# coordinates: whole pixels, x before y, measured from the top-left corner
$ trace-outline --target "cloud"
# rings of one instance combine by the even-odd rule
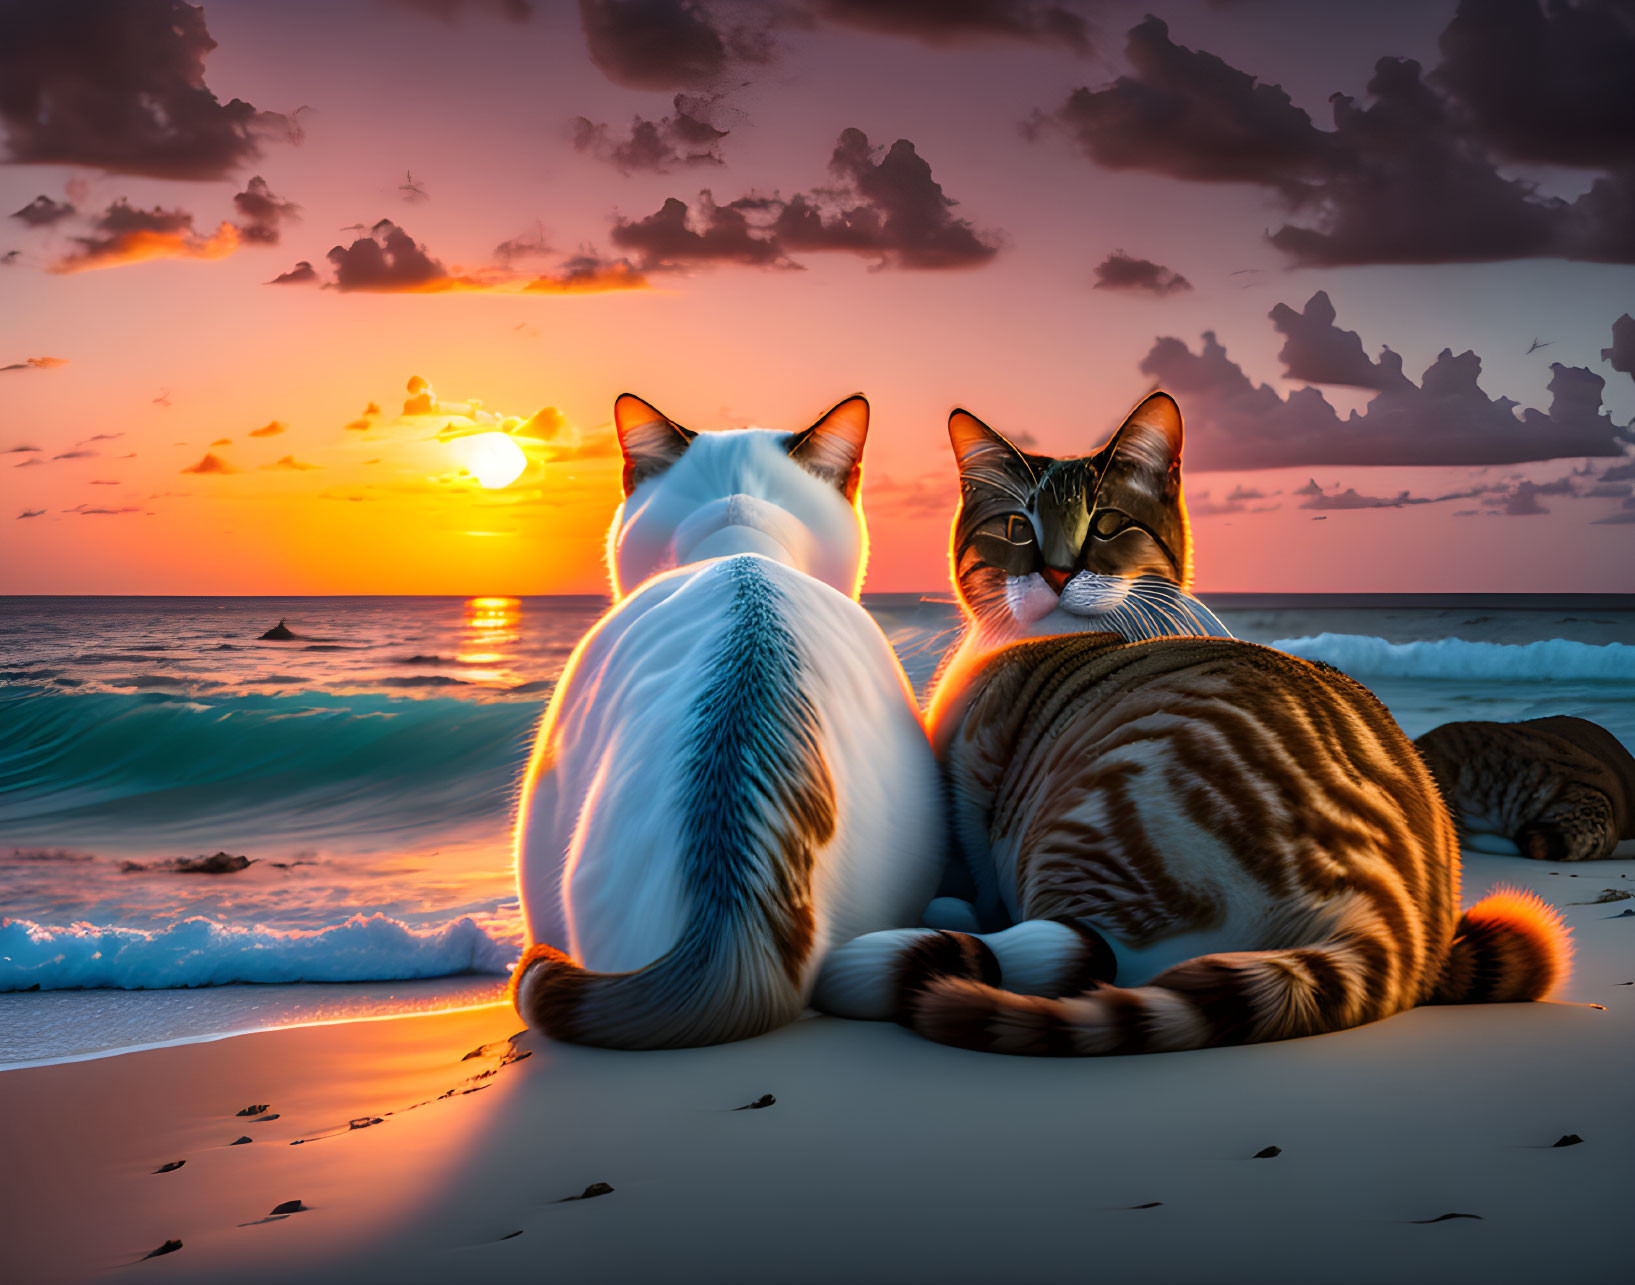
[[[264,470],[310,471],[318,469],[322,466],[296,460],[292,455],[285,455],[272,463],[260,466]]]
[[[100,452],[93,450],[81,449],[77,448],[51,456],[53,461],[83,459],[100,457]]]
[[[249,432],[248,436],[252,438],[265,438],[279,435],[285,432],[287,426],[275,419],[266,424]]]
[[[1286,378],[1312,382],[1374,389],[1401,388],[1409,383],[1402,373],[1401,358],[1388,349],[1383,349],[1378,363],[1368,358],[1358,334],[1335,327],[1336,312],[1326,292],[1317,291],[1298,314],[1286,304],[1278,303],[1269,315],[1276,330],[1285,336],[1285,343],[1279,354]]]
[[[17,520],[35,518],[44,515],[47,510],[41,509],[35,509],[31,510],[24,510],[17,515]]]
[[[1629,480],[1635,480],[1635,459],[1630,459],[1611,466],[1603,471],[1600,476],[1600,481],[1607,482]]]
[[[1535,0],[1463,0],[1438,39],[1442,60],[1430,78],[1461,104],[1474,131],[1497,150],[1514,160],[1592,167],[1628,164],[1635,136],[1635,12],[1618,0],[1581,0],[1576,4],[1552,3],[1546,10]]]
[[[318,282],[320,278],[310,261],[301,260],[292,269],[280,274],[267,284],[304,284]]]
[[[20,462],[14,465],[13,468],[37,467],[42,465],[43,461],[40,457],[36,456]]]
[[[625,258],[606,260],[590,252],[569,258],[555,271],[535,277],[523,287],[524,292],[551,294],[579,294],[650,289],[651,285],[646,275]]]
[[[795,267],[791,252],[846,252],[874,258],[879,266],[930,269],[976,266],[991,260],[998,251],[998,240],[950,212],[957,203],[946,196],[910,140],[899,139],[888,149],[875,149],[861,129],[844,129],[830,158],[832,185],[788,198],[747,196],[719,206],[708,191],[700,194],[696,212],[674,197],[646,219],[616,222],[611,233],[614,243],[639,255],[645,268],[673,268],[692,263],[731,262],[760,266]]]
[[[887,475],[871,476],[866,480],[864,492],[869,514],[890,513],[907,519],[950,518],[958,501],[958,488],[950,477],[932,473],[904,479]]]
[[[243,240],[256,244],[277,245],[284,224],[299,218],[299,206],[275,196],[262,176],[255,176],[250,179],[246,189],[232,198],[241,219],[238,228]]]
[[[202,8],[173,0],[54,0],[46,4],[9,3],[0,8],[0,121],[6,131],[11,161],[30,164],[86,165],[112,172],[168,179],[217,179],[259,155],[261,138],[275,134],[283,118],[235,98],[223,104],[204,82],[205,61],[217,45],[208,33]]]
[[[527,0],[392,0],[396,5],[451,24],[464,12],[472,9],[489,12],[518,24],[528,23],[533,14],[533,5]]]
[[[4,449],[1,453],[5,454],[16,453],[37,453],[41,451],[40,447],[29,445],[19,445]]]
[[[831,23],[879,33],[912,38],[934,46],[1006,39],[1064,46],[1082,55],[1090,51],[1090,31],[1085,19],[1066,5],[1020,0],[815,0],[816,15]]]
[[[217,259],[232,253],[240,246],[239,230],[225,221],[208,237],[194,230],[192,214],[181,210],[137,209],[122,198],[112,203],[93,225],[92,233],[72,238],[79,248],[49,264],[50,273],[65,274],[168,258]]]
[[[731,27],[719,20],[711,10],[693,0],[580,0],[581,23],[592,62],[609,80],[629,88],[664,90],[705,88],[717,82],[734,63],[767,61],[772,51],[765,25]]]
[[[764,267],[788,262],[775,237],[752,225],[743,209],[735,205],[717,207],[708,191],[700,194],[696,216],[684,201],[668,197],[660,210],[640,220],[616,222],[610,235],[615,244],[639,254],[648,268],[676,267],[689,263],[730,262]]]
[[[508,265],[520,259],[540,257],[553,253],[543,227],[537,226],[533,231],[509,239],[496,246],[492,256],[501,263]]]
[[[43,370],[56,369],[69,364],[68,359],[49,356],[42,357],[29,357],[20,362],[13,363],[0,367],[0,373],[31,370]]]
[[[580,116],[574,120],[572,142],[575,150],[609,163],[626,175],[635,172],[667,173],[678,167],[724,164],[719,145],[730,131],[714,124],[710,118],[720,112],[720,98],[678,93],[674,99],[674,113],[652,121],[636,115],[627,133],[617,135],[611,126]]]
[[[1125,53],[1133,71],[1102,90],[1077,89],[1051,117],[1035,117],[1032,133],[1051,123],[1066,130],[1090,159],[1108,169],[1139,169],[1190,180],[1266,183],[1293,192],[1324,173],[1331,143],[1279,86],[1263,83],[1212,54],[1173,43],[1166,23],[1151,15],[1128,32]]]
[[[122,431],[114,433],[100,433],[92,435],[75,444],[80,445],[91,442],[116,440],[126,435]]]
[[[1367,86],[1367,105],[1341,93],[1330,97],[1333,129],[1322,130],[1282,91],[1208,53],[1175,44],[1163,22],[1151,16],[1130,31],[1126,51],[1132,70],[1103,89],[1080,88],[1053,114],[1036,114],[1025,132],[1066,131],[1092,160],[1106,168],[1143,170],[1191,181],[1242,182],[1265,188],[1288,207],[1293,219],[1268,236],[1297,266],[1471,262],[1546,257],[1635,263],[1635,175],[1628,127],[1620,125],[1623,99],[1634,94],[1626,74],[1596,83],[1580,65],[1552,65],[1549,88],[1537,90],[1562,110],[1529,120],[1554,141],[1531,149],[1540,158],[1598,157],[1612,168],[1572,203],[1543,195],[1528,180],[1500,173],[1488,120],[1457,93],[1475,92],[1459,18],[1453,23],[1454,72],[1438,69],[1429,82],[1412,59],[1381,58]],[[1611,113],[1580,141],[1559,132],[1571,122],[1594,114],[1599,103]],[[1534,0],[1500,0],[1504,8],[1537,12]],[[1590,0],[1582,8],[1609,14],[1605,0]],[[1608,66],[1627,64],[1627,56],[1612,54]],[[1477,12],[1469,2],[1459,10],[1463,19]]]
[[[75,213],[77,209],[72,203],[58,202],[47,196],[42,194],[28,204],[14,212],[10,217],[18,220],[30,227],[39,227],[50,226]]]
[[[141,506],[100,507],[87,506],[83,504],[71,509],[62,510],[65,513],[86,516],[115,516],[142,513]]]
[[[1269,384],[1254,384],[1209,331],[1196,354],[1172,336],[1157,339],[1139,368],[1179,399],[1188,424],[1187,463],[1192,470],[1269,468],[1296,465],[1489,465],[1558,458],[1619,456],[1630,435],[1601,410],[1602,378],[1585,368],[1552,365],[1550,410],[1522,410],[1506,397],[1490,398],[1477,384],[1482,364],[1476,353],[1443,350],[1416,385],[1409,379],[1380,391],[1365,409],[1342,418],[1318,390],[1307,385],[1281,397]]]
[[[409,395],[403,404],[402,414],[407,417],[439,414],[439,407],[434,390],[426,379],[416,374],[411,376],[405,386]]]
[[[1188,280],[1171,269],[1150,260],[1131,257],[1122,250],[1115,250],[1093,269],[1096,279],[1094,288],[1162,297],[1194,288]]]
[[[1592,525],[1621,524],[1635,523],[1635,498],[1624,499],[1618,510],[1593,521]]]
[[[236,473],[241,471],[214,454],[207,452],[198,462],[179,471],[184,474],[227,474]]]
[[[231,438],[224,437],[213,440],[209,445],[213,447],[231,444]]]
[[[1523,480],[1505,493],[1484,498],[1482,504],[1503,516],[1531,516],[1547,514],[1550,510],[1539,502],[1538,496],[1564,495],[1571,496],[1576,492],[1570,478],[1562,478],[1553,482],[1541,484]]]
[[[1615,371],[1629,374],[1635,379],[1635,318],[1626,312],[1612,324],[1612,343],[1610,347],[1601,350],[1601,358],[1612,366]]]
[[[335,270],[335,287],[342,291],[383,292],[424,292],[450,289],[457,283],[443,265],[435,259],[406,232],[391,221],[383,219],[375,224],[368,236],[360,237],[347,247],[337,245],[328,252],[327,258]]]

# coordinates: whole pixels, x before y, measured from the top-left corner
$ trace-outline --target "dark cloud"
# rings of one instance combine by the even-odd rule
[[[833,24],[916,39],[934,45],[977,42],[996,38],[1013,39],[1066,47],[1082,54],[1090,51],[1090,30],[1084,18],[1067,6],[1030,0],[815,0],[815,14]]]
[[[625,258],[605,259],[595,253],[583,253],[569,258],[553,271],[536,277],[522,288],[528,293],[551,294],[582,294],[649,289],[651,283],[642,271]]]
[[[1410,384],[1402,372],[1401,357],[1385,348],[1377,362],[1366,356],[1359,334],[1335,327],[1336,312],[1326,292],[1317,291],[1299,314],[1287,305],[1279,302],[1269,314],[1276,330],[1285,336],[1285,343],[1279,354],[1286,378],[1310,382],[1375,389],[1402,388]]]
[[[249,432],[248,436],[252,438],[265,438],[282,434],[286,431],[286,425],[276,420],[272,420],[266,424]]]
[[[1612,345],[1600,351],[1602,360],[1610,364],[1615,371],[1629,374],[1635,379],[1635,318],[1627,313],[1620,316],[1612,325]]]
[[[1593,525],[1620,524],[1635,524],[1635,498],[1625,498],[1617,511],[1592,521]]]
[[[448,271],[406,232],[389,220],[380,220],[367,236],[358,238],[349,247],[336,245],[326,256],[335,269],[335,286],[343,291],[386,292],[412,292],[447,288],[454,282]]]
[[[616,222],[610,234],[615,245],[638,254],[648,268],[674,267],[689,263],[730,262],[760,266],[788,263],[777,239],[751,223],[739,205],[717,206],[708,191],[700,194],[696,215],[683,200],[668,198],[659,210],[641,220]]]
[[[1539,501],[1539,496],[1573,496],[1576,492],[1570,478],[1562,478],[1552,482],[1540,484],[1529,481],[1521,481],[1504,493],[1484,498],[1481,502],[1484,506],[1495,511],[1502,516],[1531,516],[1547,514],[1550,510]]]
[[[1503,155],[1518,160],[1592,167],[1626,164],[1635,152],[1635,9],[1624,0],[1582,0],[1543,7],[1535,0],[1463,0],[1439,38],[1442,61],[1430,77],[1462,105],[1474,130]]]
[[[1423,82],[1419,64],[1411,60],[1381,58],[1367,87],[1375,102],[1363,108],[1345,94],[1332,97],[1334,151],[1323,181],[1301,193],[1300,224],[1286,224],[1270,236],[1271,243],[1301,265],[1490,261],[1564,253],[1564,208],[1560,202],[1540,199],[1527,181],[1504,178],[1479,145],[1462,135],[1446,101]]]
[[[1132,71],[1103,90],[1077,89],[1053,116],[1036,118],[1035,128],[1051,121],[1067,130],[1091,159],[1109,169],[1139,169],[1191,180],[1263,183],[1295,192],[1328,170],[1331,141],[1278,85],[1263,83],[1206,51],[1188,49],[1171,41],[1166,23],[1150,16],[1129,31],[1125,50]]]
[[[205,61],[217,45],[207,31],[203,9],[175,0],[51,0],[50,4],[12,0],[0,5],[0,123],[6,131],[11,159],[16,162],[91,166],[113,172],[172,179],[216,179],[258,156],[260,138],[284,119],[235,98],[223,104],[204,83]]]
[[[245,191],[236,194],[232,199],[242,221],[237,226],[244,241],[260,244],[278,244],[283,224],[298,219],[299,207],[276,196],[262,177],[256,176],[250,179]]]
[[[16,265],[21,261],[22,255],[21,251],[13,249],[0,254],[0,267],[11,267]]]
[[[1532,182],[1503,175],[1478,110],[1440,86],[1466,83],[1469,61],[1461,52],[1452,81],[1440,69],[1429,84],[1413,59],[1381,58],[1368,84],[1366,105],[1342,93],[1331,96],[1332,130],[1319,129],[1278,85],[1265,84],[1209,53],[1175,44],[1162,21],[1151,17],[1130,31],[1127,52],[1132,71],[1102,90],[1078,89],[1056,113],[1034,118],[1029,133],[1056,126],[1070,133],[1089,157],[1107,168],[1143,170],[1189,180],[1246,182],[1268,189],[1289,208],[1292,217],[1268,238],[1298,266],[1472,262],[1544,257],[1635,263],[1635,136],[1615,120],[1624,107],[1611,105],[1603,130],[1583,145],[1559,133],[1602,98],[1635,98],[1626,56],[1615,89],[1576,66],[1556,68],[1582,88],[1569,93],[1555,71],[1549,72],[1559,113],[1527,119],[1557,141],[1533,153],[1597,158],[1611,168],[1572,203],[1540,194]],[[1609,22],[1611,0],[1589,0],[1581,8]],[[1489,20],[1488,6],[1465,4],[1460,13]],[[1532,0],[1502,0],[1501,7],[1533,8]],[[1461,27],[1452,44],[1462,51],[1468,30]],[[1550,23],[1559,21],[1565,5],[1552,8]]]
[[[493,252],[494,258],[503,264],[509,265],[521,259],[545,256],[553,252],[548,239],[542,226],[538,226],[534,231],[511,238],[499,244]]]
[[[47,510],[39,509],[32,510],[24,510],[17,515],[17,520],[35,518],[44,515]]]
[[[13,465],[14,468],[37,467],[43,465],[43,461],[40,457],[35,456]]]
[[[609,80],[629,88],[667,90],[710,87],[735,63],[766,61],[772,51],[765,23],[733,26],[712,9],[692,0],[580,0],[581,22],[591,60]]]
[[[720,97],[705,97],[678,93],[674,99],[674,112],[653,122],[636,115],[628,131],[620,136],[607,124],[596,123],[581,115],[574,121],[573,142],[575,149],[614,165],[622,173],[644,172],[665,173],[680,167],[724,164],[719,142],[731,131],[720,126]]]
[[[67,202],[58,202],[43,194],[9,216],[31,227],[50,226],[76,212],[76,206]]]
[[[301,260],[292,269],[280,274],[267,284],[305,284],[319,282],[320,276],[309,261]]]
[[[701,194],[697,211],[671,197],[658,212],[641,220],[616,222],[611,234],[616,244],[641,256],[646,268],[675,267],[698,262],[734,262],[763,266],[791,267],[794,252],[848,252],[876,259],[879,266],[932,269],[974,266],[990,260],[998,251],[998,240],[951,213],[954,206],[910,141],[901,139],[885,150],[872,147],[863,131],[849,128],[842,133],[829,163],[834,183],[790,198],[749,196],[719,206],[708,192]]]
[[[100,451],[75,448],[52,456],[53,461],[62,460],[73,460],[99,457]]]
[[[18,445],[6,449],[0,452],[0,454],[23,453],[39,453],[41,448],[30,445]]]
[[[237,249],[241,235],[231,224],[222,223],[213,234],[205,235],[195,230],[193,215],[185,210],[156,207],[150,210],[135,208],[122,198],[114,202],[95,220],[90,233],[72,238],[77,248],[51,263],[50,272],[70,273],[166,258],[221,258]]]
[[[1258,513],[1274,511],[1282,506],[1277,502],[1258,504],[1253,502],[1267,499],[1263,492],[1241,486],[1236,487],[1222,500],[1214,499],[1210,490],[1189,490],[1186,499],[1188,514],[1194,517],[1205,517],[1229,515],[1250,512]]]
[[[1209,331],[1196,354],[1176,338],[1159,338],[1141,363],[1141,370],[1179,399],[1188,422],[1187,464],[1194,470],[1268,468],[1295,465],[1488,465],[1557,458],[1618,456],[1631,435],[1601,411],[1602,378],[1587,369],[1552,365],[1550,410],[1516,413],[1516,402],[1490,397],[1477,385],[1482,363],[1472,351],[1457,356],[1445,348],[1419,381],[1383,390],[1362,410],[1342,418],[1318,390],[1307,385],[1281,397],[1270,385],[1253,383]]]
[[[56,369],[69,364],[68,359],[49,356],[42,357],[29,357],[20,362],[11,363],[0,367],[0,373],[20,371]]]
[[[197,463],[183,468],[179,471],[184,474],[227,474],[236,473],[240,471],[215,454],[207,452]]]
[[[527,23],[533,15],[533,5],[527,0],[392,0],[396,5],[450,23],[468,10],[489,12],[518,24]]]
[[[1122,250],[1115,250],[1093,269],[1096,280],[1094,288],[1120,291],[1161,297],[1193,289],[1191,283],[1173,270],[1150,260],[1130,256]]]
[[[1604,482],[1610,482],[1628,480],[1635,480],[1635,459],[1631,459],[1610,466],[1601,473],[1600,480]]]
[[[82,504],[71,509],[63,510],[64,513],[85,516],[116,516],[143,513],[142,509],[138,506],[102,507],[94,507]]]

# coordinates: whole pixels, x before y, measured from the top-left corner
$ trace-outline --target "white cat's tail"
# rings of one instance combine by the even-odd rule
[[[549,1036],[573,1042],[632,1049],[692,1046],[748,1038],[794,1019],[804,1008],[817,930],[810,882],[815,856],[835,835],[835,789],[822,749],[818,716],[802,682],[800,650],[784,619],[782,595],[761,558],[740,555],[716,564],[731,583],[732,600],[719,646],[689,712],[679,830],[682,882],[688,901],[686,926],[670,950],[642,969],[618,974],[590,972],[551,945],[535,944],[513,973],[512,998],[522,1018]]]

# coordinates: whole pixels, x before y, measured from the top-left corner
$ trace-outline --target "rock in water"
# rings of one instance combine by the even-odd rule
[[[278,624],[261,635],[259,640],[274,640],[278,641],[293,640],[297,637],[286,625],[285,620],[281,618]]]
[[[1281,1154],[1281,1148],[1274,1145],[1264,1148],[1256,1153],[1253,1158],[1275,1158]]]
[[[596,1182],[586,1187],[583,1192],[578,1195],[563,1198],[556,1203],[564,1203],[593,1198],[610,1194],[615,1190],[611,1185],[604,1182]]]
[[[284,1215],[300,1212],[307,1211],[309,1207],[305,1206],[301,1200],[296,1199],[280,1203],[271,1211],[269,1216]]]
[[[734,1109],[738,1111],[764,1109],[775,1104],[776,1100],[773,1094],[765,1094],[754,1101]]]
[[[1582,1144],[1583,1140],[1578,1134],[1569,1133],[1562,1136],[1556,1142],[1552,1144],[1552,1148],[1560,1148]]]
[[[172,1239],[165,1242],[157,1248],[144,1255],[144,1260],[174,1252],[182,1248],[182,1242],[178,1239]]]
[[[158,1174],[172,1172],[182,1167],[186,1163],[185,1159],[166,1163],[152,1172]]]
[[[253,1104],[238,1111],[236,1115],[242,1117],[260,1115],[270,1110],[270,1104]]]

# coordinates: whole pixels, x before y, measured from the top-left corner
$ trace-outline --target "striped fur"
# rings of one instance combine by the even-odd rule
[[[591,973],[548,944],[536,944],[514,972],[514,1001],[529,1024],[559,1039],[623,1048],[658,1048],[722,1042],[749,1037],[793,1019],[804,1006],[803,976],[814,938],[811,878],[814,855],[835,831],[835,790],[819,744],[817,713],[803,687],[799,650],[783,619],[781,596],[757,558],[737,557],[726,563],[734,594],[709,674],[690,711],[683,793],[690,804],[680,818],[683,882],[690,903],[681,939],[662,958],[642,969],[619,974]]]
[[[1117,959],[1116,981],[1068,995],[1020,995],[966,971],[903,977],[898,1019],[932,1039],[976,1049],[1034,1055],[1088,1055],[1176,1050],[1290,1038],[1349,1028],[1431,1001],[1539,998],[1563,976],[1566,950],[1559,924],[1484,902],[1458,923],[1458,849],[1451,820],[1419,755],[1375,697],[1339,672],[1251,644],[1208,637],[1126,643],[1108,634],[1076,634],[1011,643],[937,695],[931,731],[954,792],[956,833],[976,886],[983,920],[1073,919],[1107,939]]]
[[[1575,861],[1608,858],[1622,839],[1635,839],[1635,757],[1607,730],[1581,717],[1556,716],[1515,723],[1459,722],[1439,726],[1416,740],[1448,804],[1475,846],[1485,846],[1481,836],[1495,835],[1514,844],[1519,854],[1536,860]]]

